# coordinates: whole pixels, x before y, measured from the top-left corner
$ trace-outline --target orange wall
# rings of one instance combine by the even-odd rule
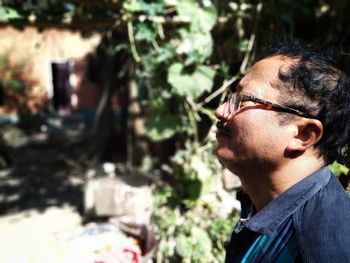
[[[36,81],[35,87],[32,87],[33,96],[39,96],[50,97],[52,93],[51,72],[50,62],[53,60],[57,61],[71,59],[76,63],[76,79],[78,99],[78,106],[83,107],[92,108],[96,106],[99,95],[98,89],[85,78],[86,66],[85,56],[96,48],[100,41],[101,37],[98,33],[87,38],[83,38],[79,31],[73,31],[65,29],[46,29],[40,33],[35,27],[25,27],[22,31],[9,26],[0,27],[0,54],[7,54],[12,64],[24,63],[28,66],[27,69],[30,78]],[[0,114],[3,113],[0,108]]]

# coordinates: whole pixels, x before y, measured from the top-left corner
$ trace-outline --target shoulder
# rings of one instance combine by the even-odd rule
[[[336,260],[342,260],[346,259],[346,262],[350,262],[350,251],[348,248],[350,245],[350,197],[343,189],[336,177],[333,175],[327,185],[318,192],[303,205],[300,208],[293,217],[295,229],[301,250],[306,262],[340,262]]]
[[[342,220],[346,218],[350,218],[350,197],[348,193],[346,193],[338,180],[334,175],[332,175],[327,185],[320,190],[313,196],[302,206],[300,208],[299,214],[299,218],[304,219],[312,219],[317,221],[321,223],[323,222],[328,224],[328,219],[333,219],[333,223],[337,222],[337,220]],[[307,226],[314,223],[307,221],[303,221],[304,225]]]

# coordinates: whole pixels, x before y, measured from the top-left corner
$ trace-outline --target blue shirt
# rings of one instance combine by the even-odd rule
[[[242,218],[237,225],[226,250],[226,262],[350,262],[350,199],[336,177],[331,173],[327,167],[324,167],[302,180],[275,199],[253,216],[249,216],[253,213],[251,202],[246,199],[242,199]]]

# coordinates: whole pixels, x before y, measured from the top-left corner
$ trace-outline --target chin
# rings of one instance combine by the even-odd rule
[[[231,172],[236,175],[240,173],[240,171],[245,170],[246,164],[245,160],[243,159],[237,159],[231,150],[230,150],[226,148],[220,148],[218,147],[216,151],[216,155],[219,161],[222,165],[223,167],[227,169]]]
[[[226,168],[227,168],[228,164],[229,164],[233,161],[232,158],[232,152],[231,154],[227,153],[229,152],[228,149],[224,148],[218,147],[216,151],[216,155],[220,163]]]

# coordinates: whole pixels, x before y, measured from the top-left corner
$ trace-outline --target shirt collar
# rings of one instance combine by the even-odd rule
[[[256,214],[247,220],[243,220],[243,225],[253,231],[262,233],[271,236],[282,222],[295,212],[299,207],[313,196],[328,183],[331,177],[331,173],[327,166],[326,166],[316,171],[293,186],[272,201]],[[242,209],[246,209],[243,206]]]

